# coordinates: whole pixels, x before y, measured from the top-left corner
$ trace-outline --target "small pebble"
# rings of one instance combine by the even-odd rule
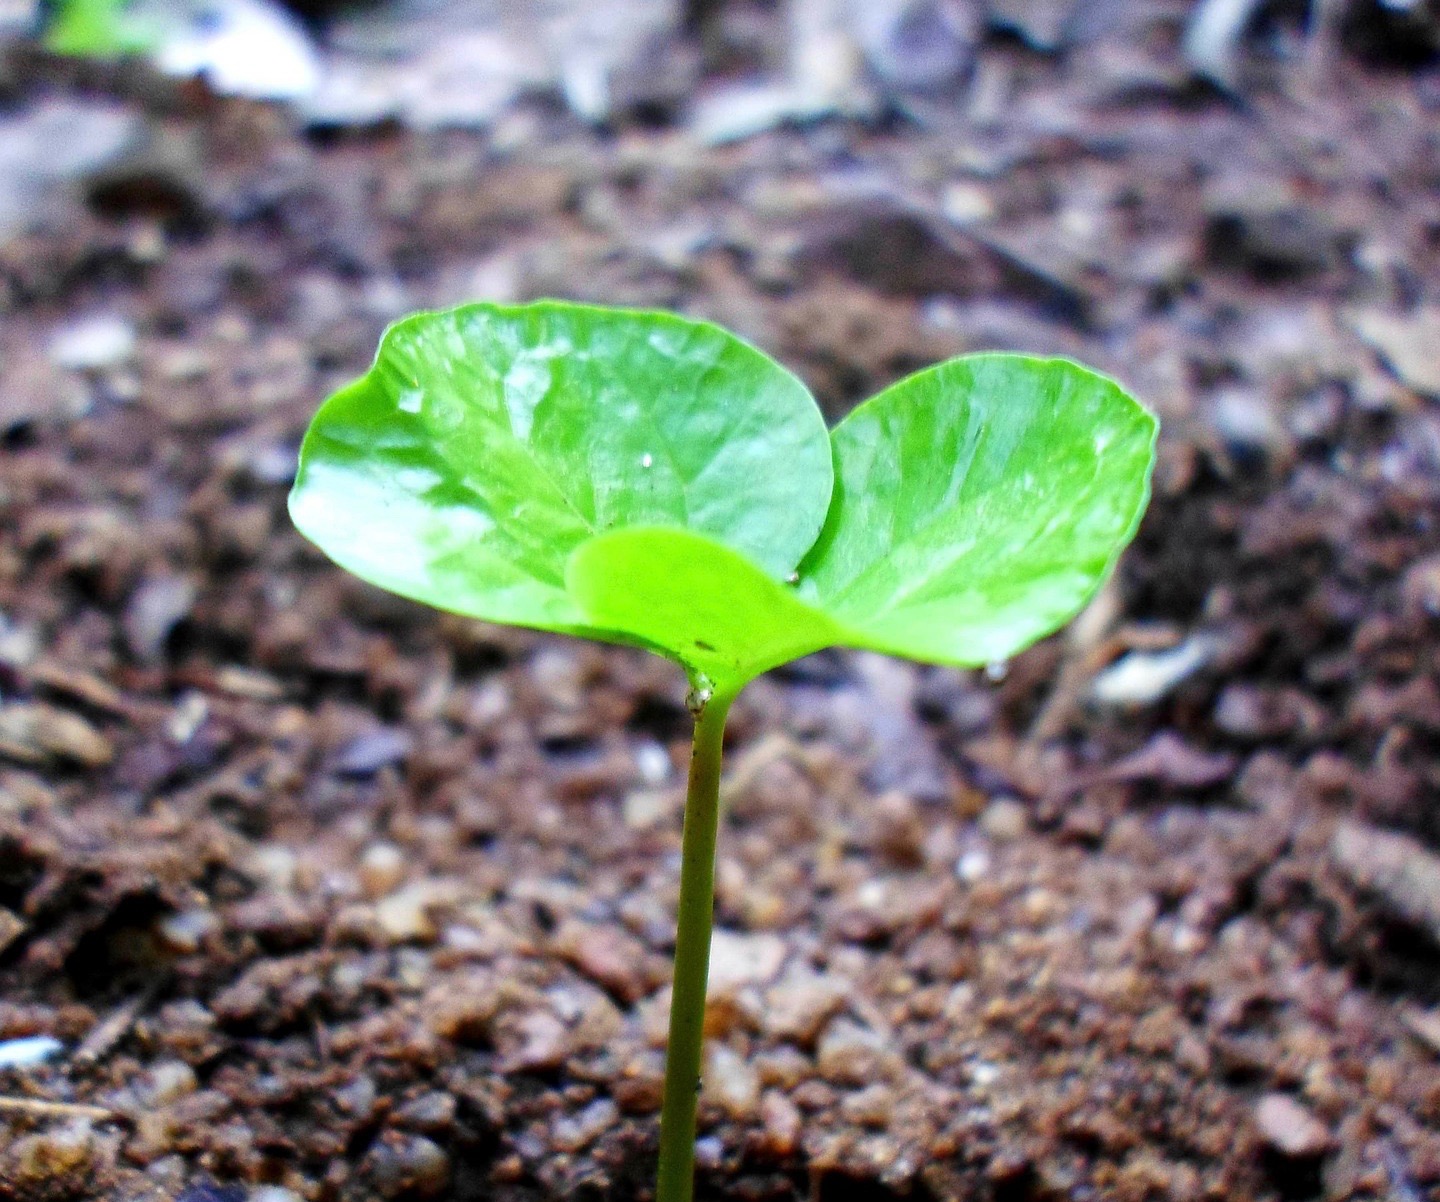
[[[432,1197],[441,1193],[450,1182],[450,1160],[446,1153],[432,1141],[420,1135],[405,1134],[387,1139],[376,1145],[369,1155],[369,1176],[375,1190],[382,1198],[413,1197]]]
[[[34,1036],[7,1040],[0,1043],[0,1069],[9,1068],[23,1068],[42,1064],[64,1050],[64,1045],[60,1040],[47,1036]]]
[[[396,951],[394,966],[394,975],[396,980],[403,988],[417,992],[424,988],[432,974],[432,957],[428,951],[414,947],[402,947]]]
[[[843,978],[829,974],[819,974],[806,969],[792,971],[766,992],[760,1019],[763,1030],[775,1039],[803,1046],[812,1044],[825,1024],[843,1005],[851,987]]]
[[[196,586],[183,576],[165,573],[151,576],[142,581],[129,598],[121,621],[128,648],[134,657],[144,663],[154,663],[162,659],[167,641],[174,628],[188,615],[196,599]]]
[[[943,216],[956,225],[967,226],[989,220],[996,215],[996,207],[988,191],[978,185],[964,181],[951,181],[943,190],[941,204]]]
[[[622,802],[622,819],[628,828],[634,830],[645,829],[659,824],[677,810],[675,795],[667,789],[645,788],[628,792]]]
[[[696,1140],[695,1151],[696,1164],[701,1168],[712,1171],[721,1168],[724,1158],[724,1145],[722,1140],[715,1136],[705,1136]]]
[[[404,730],[383,727],[365,733],[352,740],[339,752],[335,762],[335,771],[343,777],[369,778],[384,768],[399,764],[410,754],[411,738]]]
[[[547,647],[536,653],[530,662],[530,675],[548,704],[562,711],[575,711],[581,707],[584,696],[583,665],[579,654],[573,648]]]
[[[435,900],[433,891],[423,883],[410,886],[380,900],[375,907],[375,915],[380,928],[389,939],[395,942],[413,941],[432,942],[437,936],[437,927],[428,914],[428,908]]]
[[[1287,436],[1267,399],[1244,386],[1222,387],[1210,396],[1206,414],[1209,423],[1238,463],[1246,463],[1256,456],[1279,453],[1285,447]],[[1187,643],[1174,650],[1182,652],[1193,644]],[[1174,652],[1160,652],[1159,657],[1174,655]],[[1181,663],[1188,666],[1189,661],[1182,658]]]
[[[294,887],[297,873],[297,857],[292,849],[278,844],[260,844],[250,854],[245,865],[247,873],[277,892],[288,892]]]
[[[501,1008],[501,996],[496,982],[480,971],[447,979],[426,994],[422,1011],[426,1024],[433,1033],[443,1039],[464,1045],[489,1043],[492,1037],[492,1026]]]
[[[802,1117],[799,1111],[784,1093],[772,1090],[765,1093],[761,1103],[761,1115],[765,1138],[770,1148],[777,1156],[786,1157],[793,1154],[798,1146],[802,1128]]]
[[[637,1057],[627,1062],[612,1087],[618,1106],[627,1113],[636,1114],[647,1114],[659,1112],[663,1101],[663,1060],[657,1052]]]
[[[405,879],[405,858],[403,852],[395,844],[382,842],[368,845],[361,854],[358,871],[359,880],[364,893],[373,900],[387,896],[395,891]]]
[[[842,1113],[846,1119],[862,1126],[874,1128],[887,1128],[893,1120],[895,1108],[895,1093],[891,1087],[877,1083],[866,1087],[845,1098],[842,1103]]]
[[[984,833],[999,842],[1007,842],[1019,839],[1027,833],[1029,824],[1026,807],[1018,801],[1010,798],[999,798],[992,802],[983,810],[978,819],[978,825]]]
[[[553,1070],[563,1066],[571,1053],[573,1041],[570,1031],[555,1015],[543,1010],[526,1014],[517,1025],[521,1038],[518,1046],[501,1060],[500,1067],[501,1072],[532,1072]]]
[[[19,1197],[56,1197],[79,1196],[93,1168],[97,1149],[95,1136],[88,1122],[77,1122],[58,1129],[32,1134],[16,1140],[9,1150],[8,1162],[13,1185],[19,1187]]]
[[[643,973],[645,949],[636,939],[613,927],[595,926],[573,920],[566,922],[555,934],[555,948],[583,973],[615,996],[632,1003],[645,995],[649,987]]]
[[[728,930],[716,930],[712,938],[709,972],[709,986],[713,995],[732,993],[743,986],[762,983],[775,979],[787,957],[787,947],[778,935],[766,933],[752,935]]]
[[[331,1096],[341,1111],[348,1115],[361,1120],[368,1118],[374,1109],[378,1091],[373,1081],[367,1076],[359,1076],[354,1080],[335,1089]]]
[[[707,1047],[702,1078],[702,1101],[717,1107],[732,1119],[745,1120],[754,1114],[760,1096],[760,1082],[757,1074],[744,1057],[723,1043],[712,1043]]]
[[[179,746],[184,746],[192,740],[209,717],[209,702],[205,695],[196,690],[189,690],[182,694],[165,725],[165,732],[170,741]]]
[[[960,856],[956,863],[955,874],[961,880],[967,883],[973,883],[981,879],[988,873],[992,863],[990,854],[982,848],[972,848]]]
[[[1421,1010],[1415,1007],[1407,1007],[1400,1012],[1401,1021],[1413,1034],[1433,1052],[1440,1054],[1440,1009]]]
[[[1419,559],[1410,564],[1402,577],[1401,594],[1408,606],[1433,617],[1440,616],[1440,554],[1432,554]]]
[[[914,800],[902,791],[892,789],[879,796],[872,805],[872,813],[875,826],[875,847],[888,862],[896,867],[913,868],[923,862],[924,841],[927,829]]]
[[[165,1060],[154,1065],[149,1072],[147,1099],[153,1106],[164,1107],[194,1092],[198,1083],[193,1069],[181,1060]]]
[[[1317,1157],[1327,1150],[1331,1142],[1329,1131],[1314,1115],[1289,1095],[1278,1093],[1269,1093],[1260,1100],[1255,1109],[1256,1121],[1262,1135],[1268,1144],[1286,1156],[1297,1159]]]
[[[69,370],[100,370],[121,365],[133,357],[136,344],[136,331],[129,321],[115,314],[98,314],[78,319],[56,332],[48,346],[49,357],[56,366]]]
[[[1440,858],[1417,839],[1357,821],[1344,821],[1336,829],[1330,844],[1331,859],[1341,875],[1357,890],[1374,894],[1381,908],[1394,917],[1430,932],[1435,940],[1440,941]]]
[[[394,1113],[393,1120],[396,1125],[423,1131],[444,1131],[454,1123],[457,1107],[456,1097],[435,1090],[420,1095],[400,1106]]]
[[[654,786],[664,784],[672,776],[673,768],[669,754],[656,742],[643,742],[636,747],[634,753],[635,764],[641,778],[647,785]]]
[[[181,348],[161,354],[155,362],[155,370],[162,379],[172,382],[192,383],[203,378],[213,370],[214,364],[210,355],[204,351],[196,348]]]
[[[298,455],[294,446],[267,444],[255,449],[247,460],[245,466],[250,476],[258,483],[270,485],[280,485],[292,483],[298,467]]]
[[[209,910],[193,909],[167,915],[156,924],[157,933],[171,950],[184,955],[192,954],[200,950],[206,935],[217,927],[217,917]]]
[[[1096,676],[1091,685],[1091,695],[1102,704],[1121,707],[1136,707],[1154,704],[1167,696],[1212,659],[1218,650],[1215,640],[1207,636],[1195,635],[1173,648],[1159,651],[1131,651]]]
[[[894,1056],[884,1035],[859,1025],[847,1019],[841,1018],[831,1023],[819,1041],[816,1057],[820,1074],[828,1081],[841,1084],[866,1085],[889,1076]]]
[[[556,1120],[552,1129],[551,1141],[554,1147],[563,1152],[578,1152],[592,1142],[618,1121],[619,1111],[614,1101],[608,1098],[601,1098],[591,1103],[574,1116],[563,1116]]]
[[[17,622],[7,615],[0,613],[0,663],[12,668],[24,668],[34,663],[41,653],[42,642],[37,628],[31,625]]]

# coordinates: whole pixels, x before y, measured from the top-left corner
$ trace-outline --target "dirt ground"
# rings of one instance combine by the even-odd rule
[[[1165,21],[1048,54],[992,34],[953,113],[895,111],[702,146],[670,110],[642,105],[597,132],[545,101],[522,102],[487,131],[305,130],[282,107],[219,100],[136,69],[64,66],[16,49],[0,74],[10,117],[97,102],[143,120],[141,139],[0,252],[0,1043],[49,1036],[48,1055],[0,1070],[0,1194],[19,1199],[633,1199],[647,1195],[655,1148],[687,724],[681,672],[643,654],[443,618],[348,579],[293,533],[283,507],[300,431],[325,392],[364,369],[386,320],[460,299],[553,296],[669,307],[724,322],[802,372],[831,415],[915,367],[970,349],[1005,347],[1076,355],[1120,376],[1163,417],[1155,502],[1113,585],[1070,631],[985,674],[825,653],[755,683],[732,716],[700,1155],[702,1196],[729,1199],[1366,1199],[1413,1202],[1440,1196],[1440,71],[1353,54],[1296,58],[1236,97],[1188,79]]]

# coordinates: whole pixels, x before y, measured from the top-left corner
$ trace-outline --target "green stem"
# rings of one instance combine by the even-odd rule
[[[697,1104],[701,1073],[705,1006],[713,912],[715,852],[719,818],[719,789],[724,726],[732,697],[716,695],[697,710],[683,827],[681,873],[674,973],[660,1137],[660,1150],[656,1202],[692,1202]]]

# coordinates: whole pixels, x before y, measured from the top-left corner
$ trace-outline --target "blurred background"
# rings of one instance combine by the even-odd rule
[[[680,672],[637,654],[436,617],[342,576],[293,534],[283,508],[301,430],[322,397],[366,368],[384,324],[418,307],[551,296],[674,309],[724,323],[801,373],[831,417],[909,371],[966,350],[1004,348],[1076,356],[1120,377],[1164,422],[1153,508],[1112,584],[1071,630],[986,673],[961,673],[836,652],[757,681],[734,711],[702,1156],[706,1187],[727,1198],[1423,1199],[1440,1185],[1440,8],[1430,0],[501,0],[0,2],[0,1193],[27,1198],[636,1198],[652,1161],[687,723]]]

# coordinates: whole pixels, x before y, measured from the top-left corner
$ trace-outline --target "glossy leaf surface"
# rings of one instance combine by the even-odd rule
[[[568,581],[572,595],[598,626],[626,632],[684,664],[693,677],[704,677],[719,690],[732,693],[761,672],[846,639],[846,632],[823,613],[800,602],[791,587],[771,579],[747,559],[715,541],[684,531],[669,529],[632,529],[599,536],[580,547],[571,559]]]
[[[648,647],[731,693],[760,672],[827,645],[844,644],[967,667],[1006,658],[1064,623],[1094,592],[1135,530],[1147,500],[1157,422],[1111,380],[1070,362],[1001,354],[962,357],[909,377],[859,407],[827,437],[817,407],[800,382],[762,354],[713,326],[661,314],[544,302],[514,307],[479,305],[406,319],[387,332],[372,372],[325,403],[306,437],[291,506],[297,525],[335,560],[380,587],[465,615]]]
[[[1070,362],[1007,354],[982,354],[955,359],[909,377],[857,408],[832,432],[838,474],[826,527],[802,566],[803,596],[849,628],[856,644],[912,658],[974,666],[1009,657],[1067,621],[1095,591],[1132,535],[1146,506],[1157,422],[1111,380]]]
[[[803,384],[760,352],[714,326],[664,314],[542,302],[524,306],[479,305],[407,318],[388,331],[371,372],[323,405],[305,440],[290,509],[297,526],[341,565],[384,588],[435,606],[488,620],[588,635],[595,625],[565,589],[566,565],[571,553],[591,536],[632,526],[674,526],[717,539],[779,578],[790,573],[813,542],[826,515],[832,480],[831,451],[823,421]]]

